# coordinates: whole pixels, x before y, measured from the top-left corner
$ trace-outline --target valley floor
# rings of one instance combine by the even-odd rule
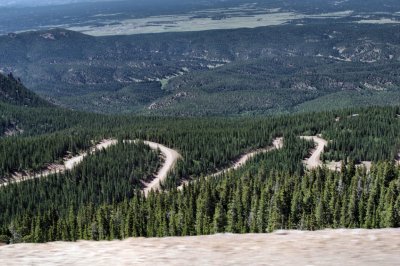
[[[247,234],[243,235],[221,234],[209,236],[187,237],[152,238],[132,238],[121,241],[101,242],[84,241],[74,242],[56,242],[44,244],[21,244],[4,246],[0,247],[0,265],[132,265],[136,264],[147,265],[240,265],[244,264],[253,265],[400,265],[400,229],[386,229],[374,230],[354,229],[350,230],[340,229],[339,230],[307,231],[280,231],[269,234]]]

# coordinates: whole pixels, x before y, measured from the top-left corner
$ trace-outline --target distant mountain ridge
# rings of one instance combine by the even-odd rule
[[[55,29],[37,32],[28,32],[0,37],[0,52],[1,70],[23,77],[23,83],[33,91],[46,96],[53,102],[72,109],[103,113],[133,113],[156,115],[202,116],[213,115],[245,115],[283,113],[301,111],[313,111],[371,105],[397,105],[400,100],[400,42],[399,25],[381,25],[338,23],[333,25],[326,24],[288,25],[250,29],[220,30],[200,32],[172,33],[95,37],[63,29]]]

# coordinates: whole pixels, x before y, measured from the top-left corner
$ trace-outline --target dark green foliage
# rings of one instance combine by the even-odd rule
[[[331,140],[324,156],[329,160],[340,160],[348,157],[357,161],[370,160],[374,161],[395,159],[400,146],[400,118],[396,115],[400,113],[399,108],[366,108],[322,113],[306,114],[265,118],[260,117],[252,118],[168,118],[121,116],[109,116],[93,115],[57,110],[33,110],[16,112],[12,115],[20,122],[22,129],[27,130],[32,134],[37,131],[43,132],[56,130],[58,126],[62,131],[37,137],[26,138],[22,136],[15,140],[6,138],[0,141],[0,146],[3,150],[2,158],[6,158],[7,154],[12,154],[10,163],[2,162],[4,171],[8,172],[12,169],[21,169],[20,162],[22,157],[18,158],[18,150],[22,149],[26,154],[38,154],[35,165],[27,162],[22,165],[29,169],[37,169],[48,163],[52,163],[51,159],[60,160],[68,152],[75,152],[88,146],[91,140],[96,141],[110,137],[125,139],[138,139],[154,141],[177,149],[184,158],[178,164],[176,170],[170,177],[166,185],[174,187],[180,180],[212,172],[217,168],[225,167],[243,153],[249,150],[264,147],[270,144],[273,138],[284,135],[294,137],[302,135],[313,135],[322,133],[326,139]],[[49,121],[48,126],[40,127],[31,126],[29,121]],[[74,150],[68,150],[72,146],[78,147]],[[335,117],[341,117],[340,121],[336,122]],[[45,143],[60,143],[55,145]],[[33,153],[27,151],[39,150]],[[19,144],[24,143],[23,149]]]
[[[372,109],[361,109],[361,110],[341,115],[337,112],[337,116],[340,117],[340,121],[336,122],[331,129],[324,131],[324,135],[329,140],[333,140],[328,144],[328,148],[322,157],[327,160],[334,160],[338,161],[344,158],[348,157],[359,162],[364,160],[371,161],[377,161],[385,159],[396,158],[397,154],[400,150],[400,137],[398,133],[400,126],[400,118],[396,109],[379,109],[380,111]]]
[[[22,216],[14,221],[18,233],[29,227],[25,232],[32,242],[85,239],[99,240],[140,236],[152,237],[157,236],[175,236],[209,234],[221,232],[244,233],[252,232],[256,233],[267,232],[279,229],[290,229],[313,230],[328,228],[376,228],[400,226],[400,188],[399,169],[387,162],[374,166],[370,175],[361,168],[352,174],[350,165],[341,174],[320,169],[301,176],[280,172],[266,172],[264,168],[259,168],[259,172],[253,176],[245,174],[232,173],[219,178],[214,178],[208,181],[201,181],[187,187],[181,192],[151,193],[148,198],[136,193],[131,200],[116,204],[102,205],[96,208],[92,205],[81,205],[74,210],[70,209],[69,214],[58,216],[55,209],[45,211],[36,218]]]
[[[11,137],[13,138],[6,138],[0,142],[0,148],[1,152],[0,161],[0,177],[5,177],[13,172],[28,171],[38,171],[45,167],[47,164],[56,163],[58,162],[69,153],[73,155],[77,154],[79,151],[88,149],[92,144],[89,136],[84,136],[60,134],[53,134],[44,136],[21,138]]]
[[[73,112],[54,106],[42,99],[32,92],[26,89],[21,83],[19,79],[15,79],[10,73],[7,78],[0,73],[0,136],[26,135],[30,136],[35,135],[53,132],[72,127],[73,125],[77,129],[81,129],[95,119],[100,120],[100,116],[78,112]]]
[[[159,155],[142,143],[134,144],[120,143],[105,150],[97,152],[93,155],[85,158],[81,164],[73,170],[62,174],[53,175],[46,178],[26,181],[19,184],[11,184],[1,189],[0,198],[0,207],[3,211],[0,216],[0,225],[8,225],[11,218],[17,216],[34,216],[38,213],[48,213],[51,219],[55,219],[60,216],[71,218],[72,213],[80,206],[91,204],[95,207],[106,204],[118,203],[133,196],[135,188],[142,188],[142,181],[151,181],[160,163]],[[43,225],[37,225],[32,228],[39,235],[36,231],[44,231]],[[41,238],[32,241],[41,242]]]
[[[5,235],[0,235],[0,243],[3,244],[8,244],[10,239],[9,236]]]
[[[280,228],[315,229],[329,227],[397,227],[399,222],[399,171],[390,164],[400,147],[400,108],[368,108],[273,117],[231,118],[187,118],[112,116],[86,114],[54,108],[31,108],[3,105],[6,115],[13,118],[26,131],[18,136],[0,138],[1,173],[9,173],[18,170],[40,169],[50,163],[59,161],[69,152],[75,153],[87,149],[95,142],[106,138],[151,140],[179,150],[183,157],[163,185],[169,193],[153,193],[146,199],[139,190],[143,180],[149,180],[161,163],[158,156],[143,144],[120,144],[88,157],[74,170],[66,173],[28,181],[0,188],[0,235],[10,236],[10,242],[41,242],[53,240],[110,239],[132,236],[155,236],[209,234],[219,232],[263,232]],[[331,141],[324,156],[328,159],[348,159],[348,169],[336,174],[321,170],[305,174],[301,161],[306,156],[312,144],[297,137],[303,135],[319,134]],[[222,177],[198,182],[181,192],[173,190],[181,180],[200,177],[227,166],[244,152],[270,145],[273,138],[282,136],[285,140],[283,149],[260,155],[252,159],[246,167]],[[388,161],[377,166],[370,175],[354,170],[354,162],[362,160]],[[41,125],[36,128],[34,122]]]
[[[114,91],[103,91],[90,93],[79,97],[64,97],[61,101],[67,106],[76,107],[74,106],[79,106],[81,110],[91,112],[102,112],[105,110],[110,113],[129,113],[141,111],[144,109],[154,101],[169,94],[169,93],[161,89],[160,82],[143,82],[139,83],[134,83],[130,85]]]
[[[54,107],[23,87],[19,79],[0,75],[0,178],[7,178],[15,172],[42,170],[52,163],[61,163],[65,156],[85,151],[104,138],[118,138],[118,144],[105,150],[97,151],[72,170],[64,173],[0,187],[0,243],[119,239],[134,236],[152,237],[213,234],[221,232],[244,233],[259,233],[282,229],[367,228],[400,227],[400,168],[393,163],[400,150],[400,107],[374,107],[270,117],[256,117],[257,114],[352,107],[363,105],[397,105],[399,97],[399,57],[400,53],[398,25],[360,25],[349,23],[307,23],[303,26],[291,24],[277,27],[132,36],[92,37],[61,29],[4,36],[0,37],[0,57],[3,70],[11,69],[24,77],[24,81],[37,92],[50,97],[56,104],[98,112],[139,112],[148,114],[190,116],[197,115],[233,115],[246,117],[226,118],[213,117],[198,118],[112,116],[83,113]],[[178,150],[183,157],[162,185],[164,192],[151,192],[147,198],[142,193],[143,183],[150,181],[162,162],[160,155],[141,142],[131,143],[122,141],[137,139],[154,141]],[[330,142],[323,155],[324,160],[342,160],[346,163],[338,173],[324,168],[305,172],[302,161],[312,148],[312,143],[302,140],[298,136],[320,134]],[[284,137],[284,148],[255,156],[241,169],[215,177],[204,177],[228,166],[245,152],[268,146],[275,137]],[[355,166],[362,160],[374,161],[371,173]],[[199,179],[178,191],[175,186],[188,179]]]
[[[72,112],[69,110],[54,107],[50,108],[38,108],[24,107],[5,104],[0,103],[0,137],[9,130],[14,131],[14,135],[33,136],[62,130],[72,128],[79,131],[84,131],[87,125],[95,121],[99,123],[106,122],[107,118],[103,116],[79,112]]]

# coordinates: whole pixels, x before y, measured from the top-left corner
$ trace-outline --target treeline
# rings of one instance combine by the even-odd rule
[[[8,224],[7,230],[2,238],[15,242],[21,241],[40,242],[59,240],[73,241],[78,239],[103,240],[120,239],[133,236],[143,236],[147,237],[197,235],[210,234],[222,232],[243,233],[255,233],[268,232],[278,229],[291,229],[314,230],[326,228],[376,228],[400,226],[400,170],[391,163],[380,163],[374,166],[370,174],[366,173],[365,169],[356,169],[353,163],[349,163],[340,173],[332,172],[326,169],[318,169],[302,176],[259,168],[259,172],[254,175],[230,173],[222,177],[196,182],[186,187],[181,191],[174,191],[162,193],[152,193],[146,198],[140,193],[134,194],[131,200],[126,200],[119,204],[105,204],[96,208],[93,204],[81,205],[75,209],[71,206],[66,215],[61,216],[55,206],[36,216],[24,215]]]

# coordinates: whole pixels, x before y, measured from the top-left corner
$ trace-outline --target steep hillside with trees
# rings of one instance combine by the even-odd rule
[[[47,107],[51,106],[51,104],[42,99],[34,93],[25,88],[20,79],[14,77],[11,73],[6,76],[0,73],[0,102],[7,103],[7,104],[23,106],[38,107]]]

